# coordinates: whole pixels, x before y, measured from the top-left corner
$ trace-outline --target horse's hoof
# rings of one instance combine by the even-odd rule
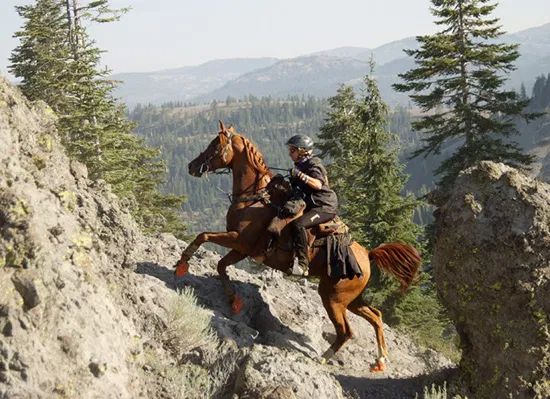
[[[374,373],[377,372],[381,372],[385,371],[385,363],[380,361],[381,360],[376,360],[375,364],[371,366],[370,371]]]
[[[188,273],[189,267],[189,265],[187,261],[181,260],[176,264],[176,268],[174,274],[176,275],[175,276],[179,278],[184,276]]]
[[[238,314],[241,312],[244,305],[244,303],[241,297],[237,295],[236,294],[232,302],[231,309],[233,313],[234,314]]]

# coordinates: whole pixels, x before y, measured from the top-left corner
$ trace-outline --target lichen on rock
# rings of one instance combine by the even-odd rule
[[[550,396],[549,374],[550,358],[550,337],[548,316],[550,309],[550,185],[533,179],[513,168],[494,162],[482,162],[477,166],[462,172],[446,199],[437,194],[436,227],[433,260],[435,280],[441,297],[455,323],[461,339],[462,355],[461,368],[466,380],[479,398],[513,397],[524,398],[545,398]]]

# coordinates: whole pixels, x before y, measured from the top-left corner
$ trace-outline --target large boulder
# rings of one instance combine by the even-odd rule
[[[435,280],[441,297],[455,323],[461,339],[462,353],[461,370],[475,397],[484,398],[550,398],[550,335],[549,330],[550,298],[550,185],[533,179],[515,169],[499,163],[483,162],[476,167],[468,169],[460,174],[450,194],[443,198],[434,194],[436,225],[433,259]]]

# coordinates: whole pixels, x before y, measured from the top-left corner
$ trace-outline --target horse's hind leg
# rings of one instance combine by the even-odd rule
[[[230,252],[223,257],[218,261],[217,268],[224,291],[228,297],[228,298],[231,303],[231,308],[234,313],[239,313],[241,310],[243,305],[242,300],[236,293],[231,283],[226,271],[227,266],[234,264],[238,262],[247,256],[235,250],[231,250]]]
[[[385,367],[385,363],[388,353],[384,337],[382,317],[382,313],[376,308],[363,304],[360,297],[359,297],[348,306],[349,310],[367,320],[373,327],[375,331],[378,350],[378,357],[375,364],[371,369],[371,371],[384,371]]]
[[[332,302],[328,299],[323,299],[323,303],[328,315],[334,326],[336,331],[336,338],[332,345],[326,350],[322,356],[322,361],[324,362],[332,357],[353,335],[346,317],[346,308],[341,304]]]

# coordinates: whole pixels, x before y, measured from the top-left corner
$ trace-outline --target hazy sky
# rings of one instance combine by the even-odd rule
[[[213,59],[225,58],[270,56],[286,58],[326,49],[343,46],[375,47],[393,40],[437,31],[429,10],[430,0],[141,0],[112,0],[111,4],[118,7],[131,6],[132,10],[119,21],[93,28],[91,32],[100,47],[108,51],[103,58],[106,64],[116,72],[157,70],[197,64]],[[550,22],[550,0],[500,0],[496,14],[507,32],[513,32]],[[11,36],[22,24],[14,9],[14,5],[31,3],[31,0],[0,0],[0,73],[6,73],[10,51],[18,44]]]

